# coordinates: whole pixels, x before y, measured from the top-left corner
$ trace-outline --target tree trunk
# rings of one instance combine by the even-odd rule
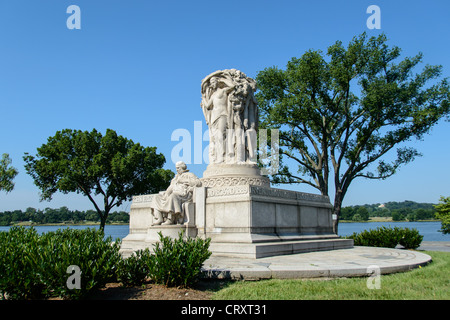
[[[335,195],[334,205],[333,214],[335,215],[336,219],[333,220],[333,231],[337,236],[338,232],[338,225],[340,217],[341,209],[342,205],[343,195],[342,191],[338,190]]]
[[[103,232],[104,232],[104,230],[106,222],[109,212],[104,211],[102,212],[98,212],[100,219],[100,225],[99,230]]]

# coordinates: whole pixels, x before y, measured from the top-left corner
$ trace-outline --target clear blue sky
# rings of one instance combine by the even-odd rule
[[[0,192],[0,211],[19,209],[67,206],[71,209],[93,209],[87,198],[75,195],[56,195],[51,202],[39,202],[39,191],[25,171],[22,158],[25,152],[33,153],[57,131],[67,128],[106,131],[107,127],[145,146],[156,146],[167,158],[166,168],[174,169],[170,154],[177,141],[171,141],[171,133],[180,127],[193,132],[195,121],[203,121],[203,130],[207,129],[200,107],[200,83],[205,76],[218,69],[236,68],[253,77],[266,67],[275,66],[283,68],[292,57],[300,57],[308,48],[324,50],[338,40],[348,43],[352,37],[366,31],[370,36],[385,32],[391,44],[401,47],[403,56],[412,56],[420,51],[424,53],[424,63],[444,65],[444,77],[450,76],[450,2],[445,0],[423,1],[364,1],[287,1],[283,0],[231,1],[69,0],[1,0],[0,6],[0,153],[9,153],[19,173],[15,180],[15,189],[10,193]],[[358,180],[351,186],[344,205],[410,200],[436,203],[441,195],[450,196],[450,171],[447,163],[450,156],[450,122],[442,122],[421,142],[411,142],[424,156],[401,169],[398,174],[384,181]],[[67,7],[73,4],[81,8],[81,30],[70,30],[66,27]],[[368,5],[377,4],[381,10],[381,30],[369,30],[366,25]],[[192,172],[201,177],[207,164],[189,165]],[[317,192],[301,185],[288,187],[297,191]],[[118,209],[129,210],[129,202]]]

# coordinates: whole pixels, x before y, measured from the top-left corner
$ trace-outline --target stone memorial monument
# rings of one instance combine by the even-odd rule
[[[349,248],[353,247],[353,240],[340,238],[333,233],[332,206],[327,196],[271,188],[268,177],[262,175],[256,161],[257,157],[256,149],[258,125],[258,111],[255,96],[256,82],[237,69],[228,69],[214,72],[204,78],[201,84],[201,106],[210,133],[209,158],[210,162],[200,179],[188,171],[184,163],[176,163],[177,174],[166,191],[153,195],[141,195],[133,197],[130,213],[130,234],[123,239],[121,251],[125,255],[135,250],[151,247],[158,239],[158,232],[168,236],[177,237],[179,232],[183,230],[186,237],[194,237],[211,238],[210,249],[214,255],[253,258],[313,251]]]

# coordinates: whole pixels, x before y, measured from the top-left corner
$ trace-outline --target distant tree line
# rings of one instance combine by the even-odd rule
[[[89,222],[100,222],[100,218],[96,210],[91,210],[83,211],[75,210],[73,211],[64,206],[58,209],[47,208],[43,210],[32,208],[27,208],[25,211],[19,210],[0,212],[0,226],[7,226],[22,222],[28,222],[33,224],[62,223],[73,223],[75,224]],[[129,213],[122,211],[118,211],[109,213],[106,223],[129,223]]]
[[[412,201],[405,201],[403,202],[389,202],[382,204],[379,203],[375,204],[367,204],[360,206],[349,206],[342,208],[341,217],[342,220],[362,221],[367,221],[371,217],[391,217],[393,221],[407,221],[428,220],[435,219],[436,209],[434,208],[434,204],[426,203],[419,203]]]

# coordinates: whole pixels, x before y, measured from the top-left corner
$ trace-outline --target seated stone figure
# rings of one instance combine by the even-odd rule
[[[182,224],[184,219],[183,204],[192,201],[193,191],[195,187],[201,187],[201,180],[194,174],[189,172],[185,163],[181,161],[176,163],[177,174],[172,180],[170,185],[166,191],[154,196],[151,204],[152,212],[154,219],[152,225],[159,225]]]

